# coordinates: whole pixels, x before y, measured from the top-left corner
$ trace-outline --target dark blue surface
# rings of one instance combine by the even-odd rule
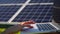
[[[49,24],[37,24],[38,29],[41,31],[49,31],[56,30],[56,28]]]
[[[21,6],[13,5],[15,6],[12,5],[10,6],[0,6],[0,21],[7,21],[15,14],[13,13],[17,13],[16,12],[20,7]]]
[[[0,4],[4,4],[13,3],[23,3],[27,1],[25,0],[0,0]]]
[[[42,3],[40,2],[45,3],[53,2],[53,0],[31,0],[30,4],[31,3]]]
[[[21,12],[13,21],[14,22],[20,22],[24,21],[33,20],[38,23],[43,22],[51,22],[52,18],[52,9],[53,9],[51,5],[44,6],[42,5],[43,6],[37,5],[29,5],[25,7]]]

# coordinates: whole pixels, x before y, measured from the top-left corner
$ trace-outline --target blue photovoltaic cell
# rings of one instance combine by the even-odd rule
[[[27,1],[25,0],[0,0],[0,4],[4,4],[13,3],[25,3]]]
[[[38,23],[43,22],[51,22],[52,18],[52,9],[53,9],[51,5],[46,5],[48,6],[44,5],[29,5],[25,7],[21,12],[13,21],[14,22],[20,22],[24,21],[33,20]]]
[[[41,31],[51,31],[58,30],[56,28],[49,24],[37,24],[37,26],[40,32]]]
[[[17,13],[15,12],[21,7],[16,5],[15,5],[12,5],[8,6],[0,6],[0,21],[4,21],[2,22],[7,21],[15,14],[13,13]]]
[[[31,0],[30,4],[31,3],[46,3],[53,2],[53,0]]]

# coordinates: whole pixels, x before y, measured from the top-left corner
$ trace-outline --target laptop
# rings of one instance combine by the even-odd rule
[[[53,21],[52,22],[44,23],[40,23],[32,24],[30,25],[34,27],[30,29],[25,28],[25,31],[22,31],[21,34],[30,34],[41,33],[45,33],[56,32],[60,32],[60,25],[59,25]]]

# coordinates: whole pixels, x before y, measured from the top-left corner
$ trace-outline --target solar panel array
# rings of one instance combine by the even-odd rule
[[[24,3],[27,1],[25,0],[0,0],[0,4],[13,4]]]
[[[14,20],[14,22],[20,22],[24,21],[33,20],[36,22],[40,23],[41,22],[50,22],[52,18],[52,6],[48,5],[47,6],[43,5],[42,6],[38,5],[29,5],[25,7],[21,12]]]
[[[41,23],[41,22],[51,22],[52,21],[52,9],[53,9],[53,5],[50,5],[50,3],[52,3],[53,2],[53,0],[32,0],[28,4],[25,2],[29,0],[0,0],[0,22],[5,22],[6,23],[6,22],[10,22],[11,23],[11,22],[22,22],[22,21],[28,21],[28,20],[32,20],[35,21],[36,23]],[[49,24],[37,24],[37,27],[39,28],[39,31],[52,31],[52,30],[57,30]],[[0,28],[7,28],[14,25],[9,25],[7,24],[7,25],[0,25]],[[15,18],[14,15],[18,14]],[[23,10],[19,12],[19,10]],[[42,3],[41,6],[40,3]],[[26,5],[25,8],[24,5]],[[17,12],[19,12],[19,14]],[[44,3],[46,3],[44,4]],[[47,4],[45,5],[45,4]],[[26,3],[26,4],[25,3]],[[33,3],[34,3],[34,4]],[[26,5],[27,4],[27,5]],[[30,5],[29,5],[30,4]],[[44,5],[43,4],[44,4]],[[24,8],[23,7],[24,7]],[[22,8],[23,8],[23,9]],[[13,18],[12,17],[13,17]],[[12,18],[12,19],[11,18]],[[14,18],[14,19],[13,19]],[[10,19],[11,19],[11,20]],[[12,21],[11,21],[12,20]],[[10,21],[11,21],[11,22]]]
[[[24,3],[28,0],[0,0],[0,4],[4,4],[15,3],[13,4],[18,3]],[[30,3],[46,3],[53,2],[53,0],[31,0]]]
[[[11,5],[13,6],[0,6],[0,21],[4,21],[5,22],[9,20],[16,12],[21,6],[13,5],[15,6]]]
[[[31,0],[30,3],[46,3],[53,2],[53,0]]]
[[[15,20],[14,18],[12,22],[20,22],[24,21],[33,20],[38,23],[43,22],[51,22],[52,18],[52,12],[53,6],[48,4],[49,5],[41,5],[37,4],[39,5],[27,5],[15,18]],[[24,3],[28,0],[0,0],[0,17],[0,22],[7,22],[19,9],[22,5],[17,5],[17,4]],[[53,2],[53,0],[32,0],[28,3],[49,3]],[[16,5],[9,5],[10,4],[14,4]],[[8,4],[6,5],[4,5],[4,4]],[[3,4],[2,6],[1,4]]]

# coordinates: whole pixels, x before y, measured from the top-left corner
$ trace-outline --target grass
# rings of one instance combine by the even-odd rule
[[[6,30],[6,28],[8,28],[14,25],[4,24],[0,24],[0,34]],[[15,34],[20,34],[20,30],[19,32],[15,32]]]
[[[0,28],[0,34],[6,30],[6,28]],[[19,32],[15,32],[15,34],[20,34],[20,30]]]

